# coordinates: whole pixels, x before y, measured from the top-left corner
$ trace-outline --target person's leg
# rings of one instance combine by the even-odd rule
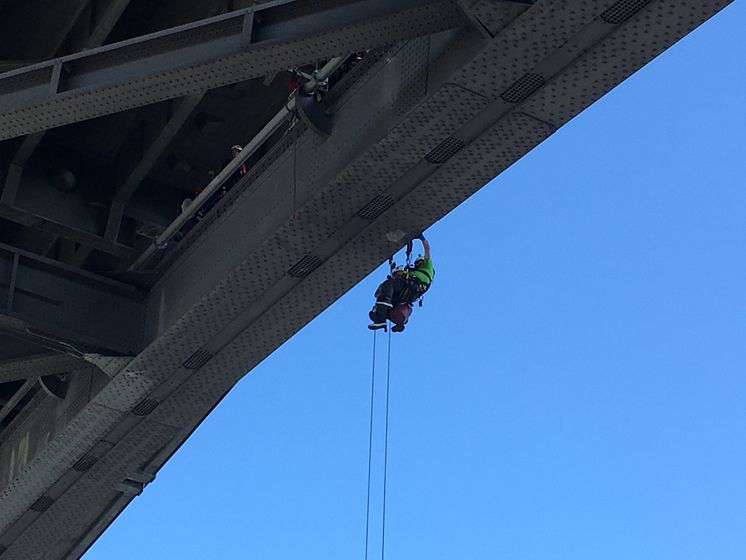
[[[392,304],[394,295],[397,290],[396,289],[399,284],[401,284],[401,281],[395,278],[390,277],[382,283],[379,287],[377,291],[377,303],[385,303]]]
[[[377,300],[369,314],[372,323],[368,328],[384,328],[388,313],[393,306],[392,301],[397,289],[401,289],[401,280],[394,278],[389,278],[380,285],[376,291],[376,296]]]

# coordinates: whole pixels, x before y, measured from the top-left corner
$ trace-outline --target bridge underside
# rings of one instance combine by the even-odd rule
[[[427,228],[620,82],[728,4],[730,0],[580,0],[576,1],[414,0],[204,1],[185,9],[182,2],[138,0],[29,0],[23,9],[0,2],[0,178],[4,184],[0,204],[0,432],[0,556],[4,559],[78,558],[145,486],[200,422],[238,380],[416,234]],[[146,267],[131,271],[131,265],[176,216],[181,201],[209,182],[210,171],[219,171],[233,144],[244,144],[287,104],[293,85],[332,57],[352,55],[314,101],[329,121],[331,134],[321,134],[309,115],[289,119],[249,160],[249,171],[199,220],[193,220]]]

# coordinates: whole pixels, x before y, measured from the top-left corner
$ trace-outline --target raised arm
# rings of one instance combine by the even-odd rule
[[[424,236],[425,235],[420,234],[415,238],[420,240],[423,246],[424,254],[424,258],[429,259],[431,258],[430,247],[429,243]]]

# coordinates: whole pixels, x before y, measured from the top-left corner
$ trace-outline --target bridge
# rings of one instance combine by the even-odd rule
[[[164,2],[144,0],[29,0],[23,3],[0,2],[0,302],[0,558],[78,558],[155,475],[226,393],[243,376],[417,233],[431,225],[631,74],[724,7],[730,0],[307,0]]]

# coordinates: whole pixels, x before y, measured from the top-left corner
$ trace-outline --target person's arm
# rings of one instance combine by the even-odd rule
[[[424,253],[424,257],[425,259],[429,259],[431,258],[430,247],[429,243],[424,236],[425,235],[420,234],[416,238],[420,240],[423,246]]]

